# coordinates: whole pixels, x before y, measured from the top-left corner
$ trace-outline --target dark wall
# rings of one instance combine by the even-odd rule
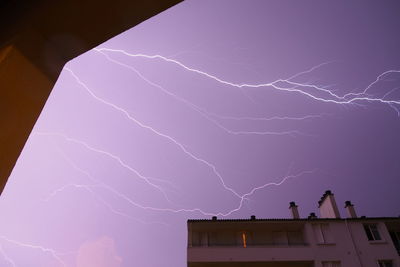
[[[66,62],[109,39],[176,4],[182,0],[115,0],[111,1],[43,0],[30,1],[16,0],[2,0],[0,4],[0,125],[0,191],[2,191],[12,170],[61,70]]]

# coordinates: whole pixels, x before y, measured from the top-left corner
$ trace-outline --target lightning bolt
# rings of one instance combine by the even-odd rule
[[[48,201],[52,198],[56,196],[57,194],[62,192],[69,188],[83,189],[90,193],[93,197],[107,207],[110,212],[116,215],[147,225],[152,224],[156,224],[166,226],[171,226],[165,222],[153,221],[145,221],[115,209],[114,207],[102,198],[91,189],[94,188],[99,187],[110,191],[118,197],[125,199],[129,198],[112,188],[103,184],[76,184],[72,183],[63,186],[53,191],[44,201]]]
[[[315,171],[305,171],[295,175],[286,175],[280,182],[268,183],[258,187],[254,188],[248,193],[241,195],[232,188],[227,186],[222,176],[218,171],[215,165],[197,156],[191,152],[182,144],[172,137],[159,131],[135,118],[123,108],[102,98],[97,95],[69,68],[65,68],[75,79],[89,94],[93,98],[104,105],[108,106],[121,113],[130,120],[144,129],[148,130],[154,134],[168,140],[182,150],[186,155],[210,168],[214,174],[219,180],[224,189],[230,192],[240,200],[237,207],[225,213],[221,212],[217,213],[206,212],[199,208],[185,209],[160,208],[143,205],[134,201],[127,196],[118,192],[111,188],[108,189],[129,203],[134,206],[141,209],[146,210],[177,213],[180,212],[198,212],[203,215],[222,216],[227,216],[241,209],[243,203],[246,199],[257,191],[266,187],[274,185],[280,185],[288,179],[310,173]],[[138,71],[132,67],[123,63],[114,60],[100,50],[97,51],[106,56],[108,60],[128,68],[133,71],[148,83],[160,89],[165,93],[190,106],[204,115],[208,115],[208,113],[201,108],[178,96],[168,91],[161,86],[151,81],[145,77]],[[121,159],[104,151],[100,151],[79,140],[73,139],[62,134],[56,134],[63,137],[67,140],[82,144],[87,148],[104,154],[107,154],[118,161],[122,166],[127,167],[125,163],[120,161]],[[317,116],[309,116],[300,118],[289,118],[292,119],[302,120],[306,119],[313,118]],[[240,134],[243,132],[233,132],[228,129],[224,128],[224,130],[232,134]],[[287,119],[290,117],[276,117],[272,119]],[[74,186],[80,188],[85,186],[87,189],[88,185],[76,185]],[[253,134],[266,134],[263,132],[250,132]],[[223,125],[218,124],[219,128],[223,128]],[[217,123],[214,119],[213,123]],[[69,185],[70,187],[75,185]],[[210,120],[212,119],[208,116]]]
[[[399,100],[390,100],[384,99],[393,92],[396,88],[387,93],[381,98],[370,96],[367,92],[388,74],[400,72],[396,70],[390,70],[381,74],[360,93],[349,93],[342,95],[335,94],[332,90],[310,83],[300,83],[293,80],[300,76],[311,72],[320,67],[330,62],[323,63],[307,70],[296,74],[286,79],[279,79],[271,82],[258,84],[236,83],[228,81],[206,72],[188,66],[177,60],[158,55],[132,54],[122,50],[106,48],[97,48],[94,50],[105,56],[109,61],[129,69],[134,72],[142,79],[149,84],[159,89],[164,93],[183,103],[229,134],[239,135],[240,134],[269,134],[301,134],[296,131],[280,132],[232,131],[221,124],[215,119],[264,121],[281,120],[303,120],[321,118],[327,114],[311,115],[306,115],[301,117],[277,116],[267,118],[263,117],[241,117],[225,116],[209,112],[203,108],[167,90],[160,85],[150,80],[133,67],[110,57],[106,52],[123,54],[124,56],[143,58],[154,60],[160,60],[177,65],[187,71],[192,72],[213,80],[223,85],[239,88],[259,88],[268,87],[276,90],[290,92],[295,92],[315,100],[328,103],[341,104],[357,104],[358,101],[379,102],[387,104],[398,112],[396,105],[400,104]],[[113,188],[107,185],[99,183],[91,176],[91,180],[97,182],[94,184],[69,184],[53,192],[50,197],[70,187],[79,188],[83,188],[94,194],[92,188],[99,187],[105,188],[120,198],[137,208],[153,211],[178,213],[181,212],[198,212],[203,215],[222,216],[228,216],[240,210],[244,202],[257,191],[270,186],[279,186],[289,179],[297,177],[315,172],[315,170],[308,171],[304,171],[294,175],[286,175],[278,182],[270,182],[257,187],[252,188],[249,192],[241,195],[232,188],[227,186],[222,176],[217,169],[215,165],[189,151],[184,145],[171,136],[161,132],[154,128],[140,121],[123,108],[100,97],[96,94],[69,68],[65,68],[86,91],[93,98],[97,101],[121,113],[127,118],[142,128],[151,132],[156,135],[169,141],[179,148],[184,154],[208,167],[219,180],[224,189],[230,192],[240,199],[237,207],[226,212],[222,212],[214,213],[205,211],[199,208],[185,209],[161,208],[143,205],[134,201],[126,195],[119,192]],[[125,163],[117,156],[105,151],[93,147],[84,142],[59,133],[37,133],[44,135],[57,135],[62,137],[68,141],[80,144],[92,151],[106,155],[117,161],[121,165],[134,173],[148,184],[161,192],[167,197],[164,190],[160,187],[152,182],[150,178],[143,175]],[[310,89],[329,96],[323,97],[314,94]],[[86,171],[80,170],[83,172],[90,176]]]
[[[289,179],[299,177],[308,174],[314,173],[316,169],[308,171],[303,171],[299,173],[290,175],[288,174],[282,178],[279,182],[270,182],[257,187],[253,188],[247,193],[240,196],[240,200],[238,205],[236,208],[232,209],[225,213],[221,212],[216,213],[210,212],[205,211],[199,208],[194,208],[190,209],[184,208],[177,209],[169,208],[162,208],[150,206],[143,205],[133,200],[128,196],[103,183],[96,179],[88,172],[78,167],[71,159],[67,158],[68,161],[72,164],[73,168],[77,170],[87,176],[91,181],[95,182],[95,184],[68,184],[60,188],[55,190],[47,199],[54,197],[57,193],[61,192],[70,187],[77,188],[82,188],[88,191],[92,194],[95,195],[91,187],[101,187],[106,189],[111,192],[116,196],[125,201],[134,207],[139,209],[157,212],[164,212],[175,213],[188,212],[192,213],[197,212],[205,216],[221,216],[225,217],[230,215],[238,211],[242,208],[244,202],[247,198],[251,196],[257,191],[271,186],[280,186]],[[115,210],[108,203],[103,200],[102,202],[114,213],[132,219],[138,220],[128,215]],[[147,223],[143,221],[139,222]]]
[[[93,152],[107,156],[115,161],[121,166],[134,174],[150,186],[161,192],[164,196],[166,200],[170,202],[168,196],[163,188],[153,182],[154,178],[148,177],[142,174],[137,170],[126,163],[120,157],[102,149],[96,148],[83,141],[76,139],[70,137],[64,134],[60,133],[45,132],[35,131],[32,135],[53,136],[60,137],[69,142],[74,143],[80,145],[89,150]],[[156,179],[159,180],[161,179]]]
[[[0,253],[3,257],[9,264],[10,265],[13,267],[16,267],[16,264],[15,263],[5,252],[2,245],[0,243]]]
[[[0,240],[1,239],[7,242],[18,246],[23,247],[39,250],[43,252],[51,255],[52,257],[53,258],[63,266],[66,267],[67,265],[61,258],[60,256],[63,255],[71,253],[76,253],[74,252],[61,253],[49,248],[44,247],[39,245],[35,245],[27,243],[25,243],[11,239],[8,238],[4,236],[0,236]],[[14,265],[15,267],[15,263],[12,261],[11,261]]]
[[[96,100],[101,103],[112,108],[117,111],[123,114],[128,119],[138,125],[142,128],[149,131],[158,136],[168,140],[175,145],[185,154],[194,160],[198,162],[203,164],[209,168],[220,181],[225,190],[229,191],[238,198],[242,198],[232,187],[227,186],[222,176],[217,169],[216,166],[204,159],[197,156],[191,152],[182,144],[172,137],[157,130],[148,125],[141,122],[135,118],[124,109],[98,96],[93,92],[89,88],[86,84],[82,82],[79,78],[72,70],[68,68],[63,68],[71,73],[71,74],[76,80],[89,94],[91,96]]]
[[[292,80],[305,74],[307,74],[311,73],[317,69],[318,69],[324,66],[338,61],[327,61],[312,67],[307,70],[300,72],[286,79],[287,80]]]
[[[134,201],[126,195],[119,192],[113,189],[109,189],[116,195],[130,204],[136,208],[157,212],[181,213],[184,212],[194,213],[197,212],[205,216],[220,216],[225,217],[230,215],[238,211],[242,208],[244,202],[249,196],[253,195],[256,191],[272,186],[279,186],[283,184],[287,180],[292,178],[296,178],[306,174],[310,174],[315,172],[317,170],[312,170],[310,171],[304,171],[294,175],[288,175],[284,177],[278,182],[270,182],[254,188],[249,192],[241,196],[239,203],[237,207],[226,212],[225,213],[221,212],[216,213],[210,212],[205,211],[199,208],[194,208],[190,209],[184,208],[179,209],[167,208],[161,208],[150,206],[143,205],[139,203]],[[84,187],[84,185],[72,185],[79,188]],[[122,214],[122,216],[128,216],[123,214]],[[57,190],[62,191],[63,189]]]
[[[207,111],[203,108],[191,102],[184,98],[177,95],[166,89],[162,86],[150,80],[135,68],[120,61],[114,59],[110,57],[105,53],[98,50],[94,50],[101,54],[109,61],[132,71],[137,74],[140,78],[150,85],[160,90],[164,93],[187,106],[191,109],[198,113],[207,120],[222,130],[229,134],[236,135],[298,135],[307,135],[298,131],[283,131],[279,132],[271,131],[233,131],[227,128],[211,117],[222,118],[225,117]],[[284,120],[284,117],[279,118]],[[268,120],[275,120],[272,118]]]
[[[126,196],[116,190],[116,189],[97,179],[93,176],[87,171],[81,168],[60,149],[57,149],[61,155],[68,163],[72,168],[82,174],[94,183],[92,184],[79,184],[71,183],[63,186],[53,191],[44,201],[48,201],[59,193],[64,191],[69,188],[83,189],[89,192],[96,199],[107,207],[111,212],[115,214],[138,222],[144,224],[159,224],[169,226],[169,225],[163,222],[154,221],[148,222],[131,216],[115,209],[112,205],[107,202],[92,190],[92,188],[102,188],[112,193],[118,197],[124,199]]]
[[[69,161],[75,169],[86,175],[94,184],[80,184],[70,183],[52,192],[48,199],[69,188],[82,189],[87,191],[96,197],[114,213],[126,217],[133,218],[127,214],[123,213],[116,210],[103,199],[97,197],[93,189],[96,188],[102,188],[107,190],[119,198],[125,201],[136,208],[156,212],[164,212],[175,213],[188,212],[192,213],[196,212],[206,216],[228,216],[238,211],[242,208],[244,202],[256,192],[271,186],[280,186],[289,179],[298,177],[315,172],[315,170],[305,171],[295,174],[287,175],[283,177],[277,182],[270,182],[253,188],[248,192],[241,195],[231,188],[226,185],[224,180],[216,168],[215,165],[197,156],[191,152],[182,144],[172,137],[159,131],[135,118],[123,108],[102,98],[97,95],[69,68],[65,68],[74,78],[89,94],[93,98],[97,101],[121,113],[127,118],[142,128],[151,132],[156,135],[165,139],[177,146],[183,152],[191,158],[203,164],[212,170],[221,183],[225,190],[229,191],[239,199],[238,205],[234,208],[225,212],[209,212],[199,208],[163,208],[143,205],[104,183],[97,180],[86,171],[78,167],[70,159]],[[119,157],[111,153],[95,147],[83,141],[73,138],[61,133],[35,131],[35,134],[45,136],[56,136],[61,137],[66,141],[80,145],[91,151],[104,155],[116,161],[123,167],[132,172],[148,184],[164,194],[165,198],[168,200],[165,190],[153,182],[150,177],[145,176],[135,169],[127,164]],[[233,132],[225,128],[216,121],[210,118],[213,115],[219,115],[209,113],[203,109],[184,99],[170,92],[161,86],[149,80],[134,68],[130,66],[114,60],[102,52],[100,52],[104,55],[111,61],[125,66],[134,71],[143,79],[148,83],[158,88],[167,94],[184,103],[205,116],[227,132],[233,134],[240,134],[240,132]],[[249,119],[270,121],[268,120],[300,120],[313,119],[324,115],[308,115],[301,117],[281,117],[261,118],[239,117],[234,119],[240,120]],[[253,134],[266,134],[264,133],[250,132]],[[227,115],[224,119],[230,119]]]
[[[239,88],[261,88],[268,87],[279,91],[290,92],[294,92],[300,94],[317,101],[336,104],[352,104],[359,101],[373,102],[377,102],[390,105],[400,105],[400,100],[385,100],[382,98],[370,96],[366,95],[367,91],[380,80],[384,76],[390,73],[400,73],[400,70],[388,70],[381,74],[360,93],[351,93],[340,96],[323,87],[312,84],[306,84],[293,81],[292,78],[299,77],[295,75],[287,79],[280,79],[270,82],[257,84],[243,83],[236,83],[225,80],[207,72],[190,67],[177,60],[165,57],[160,55],[133,54],[120,49],[102,48],[95,48],[96,51],[101,52],[109,52],[122,54],[129,57],[137,58],[156,59],[175,64],[187,71],[198,74],[215,81],[223,85]],[[304,88],[313,89],[317,91],[328,95],[328,98],[321,97],[303,89],[303,90],[298,88]],[[281,86],[286,84],[291,86]]]
[[[400,73],[400,70],[388,70],[377,76],[377,78],[365,88],[362,92],[358,93],[351,93],[344,95],[344,97],[351,96],[351,95],[355,95],[355,96],[367,94],[367,91],[380,81],[385,76],[392,73]],[[383,98],[387,95],[385,93],[385,96]],[[397,89],[396,87],[395,89]]]
[[[314,115],[308,115],[300,117],[278,116],[267,118],[242,117],[224,116],[212,113],[169,91],[160,85],[151,81],[133,67],[110,57],[106,52],[120,53],[126,56],[160,60],[177,65],[187,71],[195,73],[206,77],[224,85],[239,88],[253,88],[270,87],[277,90],[298,93],[318,101],[339,104],[356,104],[357,101],[378,102],[384,103],[394,108],[400,101],[394,100],[387,100],[384,98],[393,91],[389,92],[382,98],[373,97],[367,94],[368,90],[380,81],[387,74],[400,72],[396,70],[390,70],[381,74],[360,93],[349,93],[341,96],[334,93],[325,87],[319,86],[309,83],[300,83],[292,80],[300,76],[311,72],[320,67],[330,62],[323,63],[307,70],[296,74],[286,79],[279,79],[272,82],[258,84],[238,83],[234,83],[220,78],[214,75],[208,73],[188,66],[179,61],[159,55],[132,54],[122,50],[106,48],[97,48],[94,50],[105,56],[109,61],[129,69],[134,72],[142,79],[149,84],[159,89],[166,94],[183,103],[199,113],[204,117],[228,133],[233,134],[282,134],[283,133],[264,132],[234,131],[229,130],[213,118],[237,120],[272,121],[273,120],[302,120],[320,118],[326,114]],[[217,169],[215,165],[189,151],[185,146],[171,136],[161,132],[135,118],[123,108],[102,98],[97,95],[69,68],[65,68],[88,93],[92,97],[99,102],[110,107],[124,115],[131,121],[156,135],[168,140],[175,145],[189,157],[207,166],[219,180],[224,188],[240,199],[239,204],[236,208],[224,213],[214,213],[206,212],[198,208],[190,209],[182,209],[160,208],[142,205],[134,201],[127,196],[116,191],[112,192],[117,195],[134,206],[142,209],[156,211],[181,212],[199,212],[204,215],[212,215],[227,216],[239,210],[247,198],[259,190],[272,185],[280,185],[290,178],[297,177],[301,175],[315,171],[306,171],[296,175],[287,175],[279,182],[265,184],[254,188],[247,193],[242,195],[238,194],[233,188],[227,186],[222,176]],[[313,89],[321,93],[325,93],[329,98],[320,97],[303,88],[309,89]],[[121,165],[127,165],[114,155],[110,156],[118,160]],[[283,132],[284,134],[300,133],[295,131],[293,132]],[[157,186],[146,179],[145,179],[151,186]],[[72,138],[64,136],[67,140]],[[78,185],[87,187],[90,185]],[[90,148],[86,143],[85,147]]]
[[[248,121],[276,121],[280,120],[285,121],[299,121],[310,120],[318,118],[322,118],[331,115],[331,114],[324,113],[320,114],[314,114],[296,117],[286,116],[281,116],[261,117],[245,117],[247,116],[239,117],[229,116],[214,114],[216,113],[208,113],[212,116],[214,116],[218,118],[227,120]]]

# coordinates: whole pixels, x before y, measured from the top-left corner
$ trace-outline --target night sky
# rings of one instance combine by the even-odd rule
[[[317,202],[326,189],[333,190],[342,215],[345,200],[352,200],[359,216],[400,216],[399,176],[400,126],[400,4],[396,1],[280,1],[193,0],[184,2],[148,20],[69,62],[62,72],[0,198],[0,266],[154,267],[159,266],[186,266],[186,220],[214,216],[229,218],[274,218],[289,217],[289,201],[297,201],[302,218],[318,210]]]

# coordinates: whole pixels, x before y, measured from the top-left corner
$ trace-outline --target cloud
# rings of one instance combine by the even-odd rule
[[[122,262],[121,257],[117,253],[115,247],[115,243],[113,239],[104,235],[103,237],[93,241],[87,241],[80,246],[77,258],[77,267],[120,267]]]

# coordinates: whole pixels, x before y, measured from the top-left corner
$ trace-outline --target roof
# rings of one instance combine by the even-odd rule
[[[254,219],[250,218],[242,219],[190,219],[186,221],[189,223],[205,223],[212,222],[210,223],[225,222],[249,222],[253,221],[257,222],[278,221],[292,222],[301,221],[380,221],[399,220],[400,222],[400,216],[398,217],[368,217],[360,216],[362,217],[352,218],[302,218],[298,219],[284,218],[263,218],[259,219],[255,218]]]

